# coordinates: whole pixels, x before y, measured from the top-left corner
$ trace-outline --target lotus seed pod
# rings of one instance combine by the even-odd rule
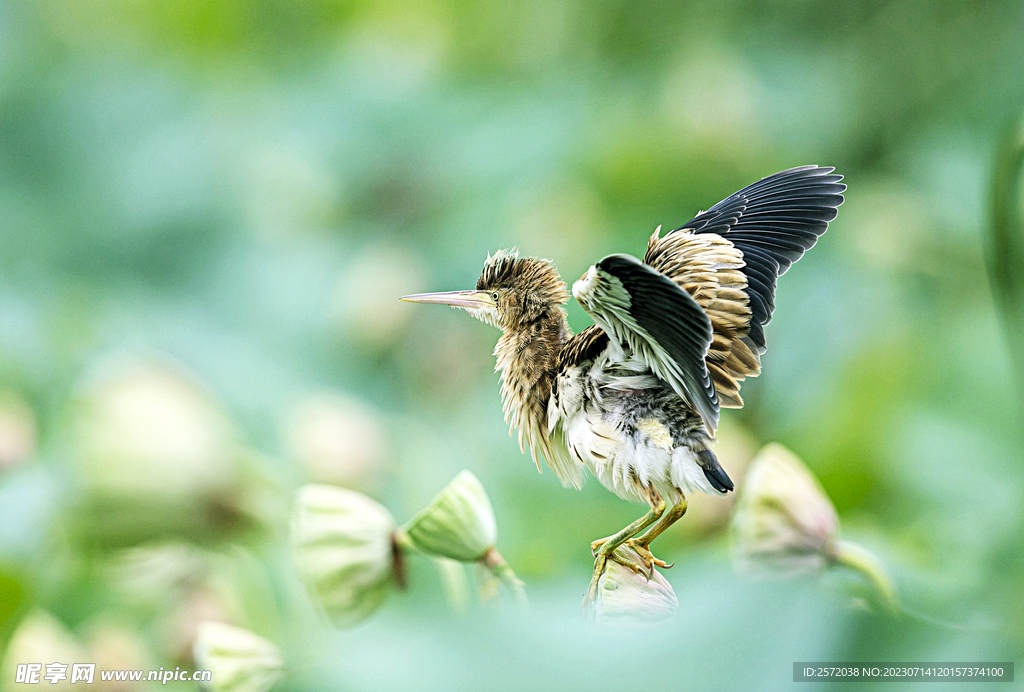
[[[671,585],[657,570],[653,571],[649,580],[646,574],[638,574],[631,569],[616,562],[609,561],[605,572],[599,580],[597,599],[593,606],[596,622],[633,620],[646,623],[659,621],[675,617],[678,607],[678,600]],[[632,554],[630,558],[640,563],[639,556]]]
[[[497,532],[495,516],[488,496],[477,478],[467,469],[459,474],[433,499],[429,505],[406,524],[405,529],[414,546],[421,551],[433,555],[467,562],[479,560],[496,542]]]
[[[211,671],[211,680],[205,683],[207,687],[215,692],[267,692],[284,674],[284,661],[277,647],[267,640],[244,629],[219,622],[206,621],[199,624],[193,651],[194,658],[198,669]]]
[[[235,483],[237,446],[233,428],[221,409],[200,383],[178,367],[162,360],[126,357],[113,360],[98,368],[84,384],[72,417],[76,450],[75,462],[87,491],[100,497],[127,502],[141,497],[145,503],[153,497],[166,498],[183,504],[190,498],[204,493],[227,492]]]
[[[798,457],[780,444],[772,443],[764,447],[753,460],[741,489],[732,520],[735,558],[743,571],[755,571],[764,567],[785,572],[796,573],[823,569],[833,558],[835,540],[839,526],[836,510],[817,479]]]
[[[291,530],[292,547],[299,572],[314,600],[339,626],[350,626],[364,619],[378,609],[395,585],[396,572],[394,536],[396,528],[393,518],[386,508],[358,492],[326,485],[305,485],[297,491]]]

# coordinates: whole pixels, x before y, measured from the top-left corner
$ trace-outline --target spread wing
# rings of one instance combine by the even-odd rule
[[[706,356],[706,365],[723,407],[742,407],[739,389],[743,379],[760,374],[760,356],[766,349],[763,327],[771,320],[777,279],[814,244],[835,217],[846,187],[831,167],[804,166],[776,173],[740,190],[662,238],[657,230],[649,242],[645,262],[684,289],[707,314],[714,334]]]
[[[616,254],[606,257],[588,270],[587,274],[573,286],[573,295],[624,354],[631,353],[643,360],[655,375],[666,382],[701,415],[708,430],[713,433],[718,421],[719,403],[705,361],[712,338],[712,327],[708,316],[694,298],[665,275],[627,255]]]

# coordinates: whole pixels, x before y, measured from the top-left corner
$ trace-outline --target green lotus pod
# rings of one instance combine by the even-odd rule
[[[497,530],[495,516],[487,494],[477,478],[467,469],[460,473],[433,499],[429,505],[410,520],[404,527],[415,548],[429,554],[467,562],[480,560],[496,544]]]
[[[396,530],[394,519],[385,507],[360,493],[332,486],[313,484],[302,487],[297,491],[291,529],[291,543],[298,570],[313,599],[339,626],[350,626],[366,618],[380,607],[396,583],[396,571],[394,535]]]
[[[633,620],[639,622],[648,623],[675,617],[678,607],[678,600],[671,585],[657,570],[653,570],[649,580],[646,574],[639,574],[617,562],[609,561],[606,570],[599,581],[597,598],[593,605],[596,622]],[[629,556],[636,562],[640,562],[639,556],[633,554]]]
[[[83,382],[67,414],[69,441],[75,451],[69,457],[83,492],[72,506],[74,535],[90,545],[118,548],[144,544],[173,535],[200,542],[272,523],[264,497],[273,495],[273,483],[263,479],[259,465],[250,462],[251,453],[238,441],[236,429],[214,397],[198,381],[167,358],[119,356],[100,363]]]
[[[839,526],[836,510],[817,479],[796,455],[780,444],[772,443],[762,448],[751,463],[737,500],[732,519],[734,550],[738,565],[744,571],[756,571],[764,567],[785,572],[795,573],[819,570],[828,565]]]
[[[199,494],[230,491],[235,482],[237,444],[233,427],[222,410],[198,382],[176,366],[163,360],[126,357],[103,363],[84,384],[72,413],[73,437],[77,452],[74,459],[86,490],[108,501],[148,503],[150,498],[182,504]]]
[[[244,629],[219,622],[204,621],[199,623],[193,649],[193,655],[198,669],[211,671],[211,680],[203,684],[215,692],[267,692],[284,674],[284,661],[277,647],[265,639]]]
[[[894,612],[898,609],[895,588],[883,563],[869,551],[856,544],[839,539],[839,522],[836,509],[817,479],[798,457],[780,444],[772,443],[763,447],[751,463],[736,504],[731,521],[734,557],[740,571],[754,573],[770,571],[792,574],[819,572],[831,567],[841,566],[859,573],[873,589],[876,603],[884,610]]]

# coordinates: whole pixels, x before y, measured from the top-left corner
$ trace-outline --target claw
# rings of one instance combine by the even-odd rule
[[[606,570],[609,560],[618,563],[638,574],[644,574],[649,581],[652,576],[653,567],[644,560],[643,565],[619,550],[628,547],[624,544],[614,550],[609,551],[599,549],[605,544],[606,538],[593,542],[599,544],[595,551],[595,559],[594,572],[588,589],[581,606],[584,611],[596,600],[600,579]],[[643,556],[637,551],[637,556],[643,560]],[[663,561],[653,558],[658,564]]]
[[[629,539],[623,544],[627,547],[633,550],[643,561],[647,569],[648,579],[651,575],[655,566],[663,569],[667,569],[672,567],[675,563],[668,563],[654,556],[647,545],[641,543],[635,539]]]
[[[642,565],[631,559],[627,556],[622,554],[617,550],[608,556],[608,559],[618,563],[626,567],[639,574],[644,572],[646,565]]]
[[[595,556],[594,572],[582,605],[585,609],[596,600],[600,579],[606,570],[608,561],[613,561],[626,567],[638,574],[646,574],[650,580],[650,566],[641,564],[620,552],[618,548],[612,550],[602,549],[608,539],[600,539],[592,543],[592,550]]]
[[[639,541],[633,538],[653,525],[657,528],[665,510],[665,503],[655,489],[651,485],[648,495],[651,507],[649,512],[611,536],[593,541],[590,546],[595,559],[593,575],[582,605],[585,610],[597,599],[599,582],[607,567],[608,559],[621,564],[638,574],[646,574],[648,579],[652,578],[654,566],[665,567],[670,566],[653,556],[646,546],[661,530],[652,530],[644,534],[646,542],[642,537]],[[634,560],[634,556],[643,561],[642,565]],[[626,548],[622,554],[617,551],[620,547]]]

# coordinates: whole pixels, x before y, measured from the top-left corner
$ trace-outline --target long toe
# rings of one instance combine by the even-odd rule
[[[669,569],[674,566],[674,563],[668,563],[652,555],[651,556],[651,561],[653,565],[659,568],[664,569]]]
[[[605,544],[609,539],[611,537],[604,537],[591,542],[591,551],[593,556],[597,557],[597,552],[601,546]]]
[[[589,616],[593,615],[591,608],[597,599],[601,578],[607,570],[610,562],[614,562],[624,566],[636,573],[644,575],[650,580],[651,574],[651,567],[631,558],[631,555],[620,546],[617,550],[606,553],[602,551],[598,552],[591,581],[581,606],[582,611]]]
[[[650,566],[645,561],[642,563],[636,560],[626,551],[621,547],[609,555],[608,559],[626,567],[638,574],[650,575]]]
[[[625,544],[637,554],[647,567],[649,573],[655,566],[663,569],[667,569],[672,567],[674,563],[668,563],[654,556],[648,546],[631,539]]]
[[[581,605],[581,607],[585,612],[589,609],[590,605],[596,601],[600,579],[607,567],[608,557],[600,553],[596,558],[592,578],[585,596]]]

